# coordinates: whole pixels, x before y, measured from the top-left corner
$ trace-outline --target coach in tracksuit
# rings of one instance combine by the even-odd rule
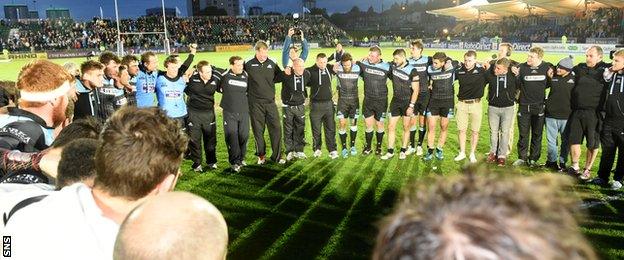
[[[614,162],[616,150],[618,154],[617,163],[611,186],[612,189],[618,190],[622,188],[622,183],[624,176],[624,50],[620,50],[614,54],[612,67],[608,69],[604,72],[604,78],[606,81],[606,85],[603,104],[604,122],[601,134],[602,153],[598,173],[598,177],[591,181],[594,184],[605,186],[608,184],[611,171]]]
[[[239,172],[242,166],[246,165],[245,158],[250,127],[249,124],[248,87],[248,74],[243,70],[244,66],[244,62],[242,58],[238,56],[234,56],[229,59],[230,69],[222,75],[219,86],[219,91],[223,94],[220,105],[223,109],[223,122],[225,138],[228,150],[229,162],[235,172]]]
[[[214,95],[217,90],[220,77],[222,72],[215,68],[211,67],[207,61],[201,61],[196,65],[197,73],[189,78],[186,89],[184,91],[188,98],[187,102],[188,114],[187,127],[190,139],[188,150],[189,150],[189,159],[193,161],[192,169],[201,173],[202,169],[201,165],[202,157],[202,142],[206,157],[206,161],[209,167],[214,169],[217,163],[216,152],[216,118],[214,110]]]
[[[361,70],[361,74],[364,84],[364,88],[363,115],[365,119],[366,127],[365,137],[366,144],[362,154],[367,155],[371,153],[371,146],[375,124],[377,129],[376,136],[376,155],[381,155],[382,151],[382,144],[384,133],[384,121],[388,107],[388,89],[387,84],[390,67],[389,63],[385,62],[381,59],[381,49],[376,46],[369,48],[368,57],[363,61],[357,63]]]
[[[342,147],[342,156],[346,158],[350,154],[347,145],[347,125],[350,125],[350,153],[353,157],[357,154],[357,150],[355,146],[355,142],[357,135],[357,119],[360,114],[360,108],[358,88],[358,83],[361,70],[359,66],[353,62],[353,57],[347,53],[341,57],[342,59],[333,66],[337,77],[338,100],[337,109],[337,116],[340,125],[339,136]]]
[[[545,166],[554,170],[563,170],[568,157],[570,147],[568,141],[568,137],[566,129],[568,119],[572,111],[571,105],[572,91],[575,86],[575,77],[572,71],[573,65],[573,57],[568,57],[561,60],[557,66],[556,73],[549,81],[550,92],[546,103],[545,118],[547,146],[547,161]],[[561,147],[558,153],[557,140],[560,135],[561,143]]]
[[[599,133],[598,128],[600,124],[600,119],[597,112],[601,103],[601,96],[603,92],[605,81],[603,75],[604,71],[611,66],[602,61],[603,49],[598,46],[593,46],[586,51],[586,62],[578,64],[573,69],[575,76],[576,85],[573,90],[573,111],[568,122],[569,128],[569,137],[571,161],[572,165],[568,170],[570,174],[577,176],[583,180],[589,180],[591,176],[590,171],[598,154],[599,142]],[[586,141],[587,153],[584,168],[582,172],[579,164],[581,153],[581,145],[584,138]]]
[[[258,156],[258,164],[265,164],[266,149],[264,137],[265,127],[268,127],[272,150],[271,160],[275,162],[285,163],[282,157],[280,116],[275,101],[275,85],[277,77],[282,71],[276,62],[268,58],[268,45],[262,41],[258,41],[255,46],[255,57],[245,63],[245,70],[249,76],[248,90],[249,106],[252,130],[253,131],[256,144],[256,156]]]
[[[322,141],[321,136],[321,131],[324,131],[325,142],[330,158],[334,159],[338,157],[335,135],[336,130],[335,117],[334,119],[335,110],[332,97],[332,75],[335,73],[327,67],[327,56],[323,53],[319,53],[316,58],[316,64],[306,69],[310,72],[310,81],[307,83],[310,88],[310,117],[313,139],[313,143],[314,157],[320,157],[322,153],[321,150]]]
[[[514,162],[514,166],[526,165],[535,166],[541,155],[541,147],[544,124],[544,110],[545,92],[548,85],[548,75],[550,70],[552,70],[552,64],[543,61],[544,52],[542,48],[538,47],[533,47],[529,52],[527,62],[520,65],[518,73],[521,82],[520,91],[518,115],[517,117],[519,133],[518,148],[518,160]]]
[[[485,74],[488,86],[488,121],[490,129],[490,149],[487,159],[487,163],[495,163],[499,166],[505,166],[510,144],[511,136],[511,132],[515,115],[514,111],[515,109],[516,94],[520,84],[520,81],[516,75],[510,71],[511,60],[504,57],[497,60]]]
[[[281,97],[282,101],[284,138],[285,150],[287,155],[286,159],[289,161],[296,157],[302,159],[306,157],[303,151],[305,143],[305,102],[307,95],[306,86],[310,80],[310,75],[309,71],[305,70],[304,61],[300,58],[295,58],[292,63],[292,70],[288,76],[284,71],[280,76],[282,82]]]

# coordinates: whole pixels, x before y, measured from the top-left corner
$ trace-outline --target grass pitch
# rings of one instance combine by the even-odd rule
[[[398,160],[397,156],[386,162],[373,155],[365,156],[359,155],[344,159],[330,160],[325,149],[322,158],[301,160],[283,165],[270,164],[263,166],[256,166],[254,136],[250,136],[246,161],[250,166],[244,167],[242,172],[234,174],[228,170],[227,153],[222,128],[221,109],[216,106],[218,130],[218,169],[200,174],[191,171],[189,161],[185,161],[182,166],[183,173],[177,186],[178,190],[190,191],[207,199],[220,209],[228,223],[230,238],[229,259],[327,259],[370,259],[379,219],[389,213],[401,190],[406,184],[432,176],[457,174],[464,164],[454,162],[453,157],[458,153],[457,129],[454,120],[450,124],[444,160],[426,163],[419,157],[409,156],[407,160]],[[586,185],[576,185],[575,192],[586,202],[588,219],[582,224],[582,229],[603,259],[624,259],[624,199],[621,193]],[[199,53],[194,61],[207,60],[216,66],[226,68],[228,58],[233,55],[249,58],[253,56],[253,51],[225,53]],[[28,61],[18,60],[0,64],[0,80],[16,80],[21,67]],[[482,122],[478,151],[481,161],[489,148],[489,133],[486,116]],[[311,66],[317,53],[321,52],[332,53],[332,49],[312,49],[306,64]],[[364,131],[363,120],[359,120],[358,148],[361,152],[364,141]],[[366,48],[347,48],[356,58],[363,57],[368,53]],[[547,54],[544,60],[555,63],[567,55]],[[445,51],[452,58],[462,60],[463,51]],[[526,54],[517,52],[511,57],[518,61],[526,61]],[[392,49],[386,48],[382,50],[384,59],[390,62]],[[85,58],[53,60],[61,64],[68,61],[81,63]],[[310,123],[306,120],[306,142],[311,143]],[[275,61],[281,61],[281,52],[273,51],[269,54]],[[493,53],[479,52],[479,60],[488,57]],[[280,83],[276,85],[276,99],[279,104]],[[523,174],[542,174],[538,171],[526,169]],[[546,156],[545,133],[542,157],[542,164]],[[584,55],[576,55],[576,63],[584,61]],[[305,151],[308,156],[312,155],[311,147],[307,144]],[[518,158],[514,148],[510,161]],[[424,55],[433,55],[434,50],[426,50]],[[593,170],[594,176],[597,170],[598,161]],[[484,114],[488,103],[484,102]],[[400,136],[402,127],[397,127]],[[217,103],[221,99],[217,93]],[[161,63],[165,57],[160,56]]]

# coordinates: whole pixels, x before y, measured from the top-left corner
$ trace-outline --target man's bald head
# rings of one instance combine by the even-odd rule
[[[131,212],[121,225],[114,249],[114,259],[225,259],[227,251],[228,235],[226,223],[222,215],[216,207],[201,197],[185,192],[169,192],[155,197],[139,206]]]

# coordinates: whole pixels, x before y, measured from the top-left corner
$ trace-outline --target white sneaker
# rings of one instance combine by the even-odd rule
[[[203,172],[203,169],[201,165],[198,166],[194,168],[193,169],[194,172]]]
[[[289,152],[286,157],[286,160],[289,161],[293,160],[295,157],[295,153],[293,152]]]
[[[399,160],[403,160],[406,159],[407,154],[405,153],[407,152],[400,152],[399,156]]]
[[[460,152],[454,159],[454,161],[459,162],[457,161],[461,161],[465,159],[466,159],[466,154],[464,152]]]
[[[515,161],[512,165],[517,167],[518,166],[522,166],[526,165],[526,162],[524,160],[520,159],[519,159]]]
[[[471,153],[469,157],[470,164],[471,163],[477,163],[477,159],[475,154],[473,153]]]
[[[316,158],[320,157],[322,154],[321,150],[317,150],[313,152],[315,153],[312,155]]]
[[[333,151],[329,153],[329,156],[332,160],[338,158],[339,156],[337,151]]]
[[[307,159],[307,157],[305,153],[303,152],[298,152],[295,154],[295,158],[296,157],[299,159]]]
[[[210,163],[209,168],[213,169],[217,169],[218,168],[216,162],[215,164],[211,164]]]
[[[381,160],[386,160],[390,159],[395,155],[392,153],[386,153],[385,155],[381,156]]]
[[[416,149],[410,146],[405,153],[406,157],[408,155],[410,155],[416,152]]]
[[[422,156],[423,154],[423,148],[421,146],[417,146],[416,151],[416,155],[418,156]]]
[[[611,185],[611,188],[614,190],[620,190],[622,187],[623,186],[621,182],[619,181],[613,181]]]
[[[236,172],[240,172],[241,170],[241,166],[239,165],[233,165],[232,168],[233,171]]]
[[[247,166],[247,163],[245,161],[241,161],[241,166]]]
[[[280,165],[286,164],[286,160],[284,158],[280,158],[278,162],[278,164],[282,164]]]
[[[266,158],[263,156],[262,156],[258,157],[258,159],[257,164],[260,165],[264,165],[266,162]]]

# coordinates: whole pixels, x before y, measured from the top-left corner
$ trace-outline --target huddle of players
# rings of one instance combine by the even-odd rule
[[[103,53],[100,65],[89,61],[82,65],[82,77],[76,109],[77,115],[84,114],[106,119],[105,115],[127,102],[142,107],[158,106],[187,127],[190,135],[189,154],[195,170],[201,171],[202,139],[209,167],[216,168],[216,123],[214,109],[214,94],[218,92],[223,95],[221,106],[224,110],[224,128],[230,163],[236,172],[243,166],[250,121],[255,140],[259,165],[265,163],[264,127],[268,128],[273,150],[272,160],[281,163],[297,158],[304,158],[305,101],[310,100],[310,119],[312,127],[314,157],[321,157],[322,130],[330,158],[337,158],[334,114],[339,120],[338,134],[341,142],[342,156],[356,155],[357,119],[360,115],[358,78],[364,81],[364,97],[362,111],[366,127],[363,154],[372,154],[372,139],[376,137],[375,153],[385,160],[394,157],[395,130],[399,120],[404,120],[399,159],[415,153],[427,160],[444,158],[443,148],[446,141],[449,119],[453,115],[455,91],[453,85],[455,80],[459,81],[457,112],[460,148],[456,161],[465,159],[465,140],[469,120],[471,124],[472,137],[469,161],[476,162],[475,153],[482,113],[481,104],[485,86],[489,84],[488,117],[491,133],[491,148],[486,161],[504,166],[512,145],[513,123],[517,116],[519,133],[518,148],[519,158],[513,165],[535,165],[540,156],[543,127],[546,123],[549,146],[548,167],[564,169],[569,148],[572,159],[570,171],[588,180],[601,136],[598,127],[616,125],[614,133],[619,129],[619,120],[603,120],[608,114],[610,97],[622,82],[617,61],[623,52],[616,53],[614,66],[602,62],[602,49],[598,46],[588,49],[586,62],[573,67],[571,60],[562,60],[557,67],[542,60],[544,53],[541,48],[531,48],[526,63],[518,64],[507,58],[511,52],[511,44],[501,44],[499,60],[481,63],[476,62],[476,52],[468,50],[462,63],[450,59],[443,53],[437,53],[432,57],[422,56],[423,44],[417,41],[411,43],[411,57],[402,49],[394,50],[392,62],[383,62],[379,47],[371,47],[367,57],[357,62],[338,45],[336,52],[329,57],[339,62],[328,66],[328,57],[322,53],[317,55],[315,65],[305,69],[301,57],[289,55],[289,62],[284,72],[268,55],[268,46],[263,42],[257,42],[255,58],[245,62],[238,56],[231,57],[229,70],[216,68],[205,61],[198,62],[195,72],[188,70],[195,54],[194,46],[190,47],[191,53],[183,64],[175,54],[164,61],[165,71],[157,70],[157,57],[152,53],[142,54],[140,63],[134,56],[125,56],[120,69],[119,58]],[[603,156],[597,182],[607,182],[606,171],[613,163],[615,151],[624,141],[615,134],[609,139],[602,135],[610,148]],[[275,85],[282,81],[282,126],[275,100]],[[588,148],[585,169],[581,171],[579,166],[580,146],[584,138]],[[390,120],[387,152],[382,155],[385,118]],[[335,75],[337,79],[338,104],[335,112],[331,83]],[[393,95],[388,116],[388,78],[393,83]],[[561,153],[557,153],[557,133],[562,137]],[[108,94],[110,101],[97,102],[100,94]],[[282,127],[284,133],[285,159],[281,151]],[[435,140],[438,123],[441,130],[436,147]],[[427,131],[427,150],[421,148]],[[90,91],[94,82],[99,91]],[[81,101],[91,105],[81,109]],[[619,172],[615,178],[619,182],[623,176]],[[546,88],[552,89],[547,99]],[[609,83],[611,91],[605,90]],[[606,76],[611,71],[612,79]]]

